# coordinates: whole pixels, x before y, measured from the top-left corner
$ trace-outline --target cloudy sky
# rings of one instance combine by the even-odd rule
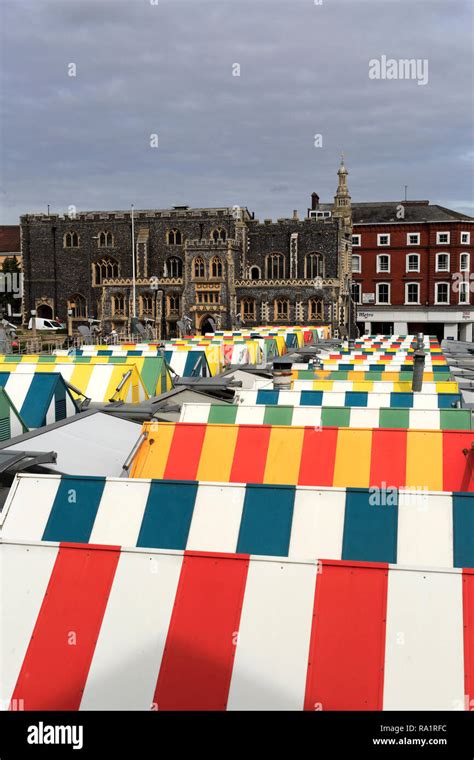
[[[50,210],[62,213],[72,204],[78,209],[165,208],[179,203],[195,206],[245,205],[259,218],[289,216],[294,208],[304,215],[313,189],[326,201],[334,196],[340,152],[344,151],[353,201],[400,200],[408,184],[408,198],[423,198],[473,214],[473,0],[151,0],[0,0],[1,14],[2,174],[1,223],[17,223],[19,214]],[[415,80],[373,80],[368,77],[370,59],[393,58],[428,60],[428,82],[424,87]],[[315,147],[315,134],[322,134],[322,147]],[[157,135],[158,147],[151,147],[151,135]]]

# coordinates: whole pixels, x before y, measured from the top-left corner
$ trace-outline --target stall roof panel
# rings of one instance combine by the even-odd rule
[[[410,409],[453,409],[461,403],[461,393],[418,393],[410,391],[406,392],[394,392],[387,389],[378,392],[356,391],[290,390],[277,390],[270,387],[258,389],[236,389],[235,402],[239,404],[250,405],[260,404],[267,405],[310,406],[365,407],[379,408],[384,407]]]
[[[130,472],[132,477],[144,477],[187,480],[346,487],[383,487],[389,484],[396,487],[412,487],[446,491],[474,491],[472,432],[425,430],[293,427],[270,425],[246,425],[148,422],[143,425],[144,438],[133,460]]]
[[[77,414],[79,410],[70,390],[59,372],[35,373],[34,365],[26,364],[21,372],[8,371],[10,365],[0,363],[0,386],[4,388],[28,429],[38,428],[51,423]]]
[[[181,409],[180,422],[239,424],[268,424],[298,426],[344,427],[363,428],[399,428],[445,430],[472,430],[472,414],[470,409],[422,409],[361,407],[319,406],[249,405],[225,405],[214,403],[184,403]]]
[[[65,357],[53,357],[57,361],[18,362],[0,361],[0,379],[3,373],[9,373],[13,376],[20,376],[24,374],[60,374],[65,382],[76,388],[85,396],[96,402],[105,402],[115,399],[136,403],[149,397],[135,364],[93,363],[81,363],[72,361]],[[71,391],[75,397],[79,395]]]
[[[0,441],[5,441],[17,435],[20,435],[28,431],[28,428],[12,401],[3,387],[0,386]]]
[[[420,490],[404,491],[393,488],[379,494],[371,489],[346,489],[244,484],[202,483],[193,481],[128,480],[124,478],[19,474],[13,483],[0,518],[0,535],[8,540],[51,541],[193,551],[199,550],[279,556],[301,559],[323,556],[327,559],[398,563],[425,567],[474,567],[474,493],[437,493]]]
[[[48,465],[49,469],[68,474],[79,475],[85,473],[89,475],[118,476],[122,473],[122,466],[140,436],[141,426],[137,423],[128,421],[94,410],[90,410],[60,422],[52,424],[2,444],[0,448],[5,451],[32,449],[39,451],[56,451],[58,462],[54,465]]]
[[[4,542],[1,547],[3,568],[8,581],[3,588],[2,671],[1,705],[20,703],[24,710],[395,710],[466,710],[465,694],[473,693],[474,579],[473,570],[419,570],[386,565],[315,560],[296,561],[280,558],[195,552],[173,552],[51,543],[35,544]],[[74,631],[81,648],[72,646],[65,631]],[[404,646],[399,645],[399,631],[404,633]]]

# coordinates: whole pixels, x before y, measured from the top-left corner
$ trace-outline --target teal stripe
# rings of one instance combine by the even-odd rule
[[[453,549],[454,557],[454,567],[474,568],[474,494],[468,493],[453,493],[453,533],[454,545]]]
[[[276,556],[288,556],[295,494],[295,488],[285,486],[247,485],[237,547],[237,553],[243,553]]]
[[[150,487],[148,498],[137,542],[137,547],[157,548],[185,550],[187,541],[198,487],[198,483],[193,481],[152,481]]]
[[[96,517],[105,484],[105,478],[93,477],[82,477],[78,478],[63,476],[59,487],[42,537],[43,541],[54,541],[80,543],[88,543]]]
[[[396,563],[397,557],[398,492],[394,489],[373,489],[368,489],[348,489],[346,493],[346,500],[342,555],[343,560]]]

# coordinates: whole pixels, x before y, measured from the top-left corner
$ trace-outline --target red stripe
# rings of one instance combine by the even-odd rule
[[[344,566],[323,562],[317,577],[305,697],[305,710],[380,710],[383,706],[383,677],[387,596],[388,566],[380,564],[365,566],[354,563]]]
[[[230,482],[258,483],[263,483],[271,430],[271,426],[265,425],[257,426],[241,425],[238,432],[230,478]]]
[[[53,568],[47,589],[13,695],[13,699],[24,699],[25,710],[77,710],[80,704],[120,554],[120,547],[103,547],[99,550],[76,544],[73,549],[71,545],[61,545]]]
[[[464,672],[465,694],[467,698],[466,710],[474,710],[474,570],[468,569],[463,570],[463,612],[464,634]]]
[[[188,423],[180,423],[176,425],[163,477],[167,479],[190,480],[196,479],[206,428],[204,424]]]
[[[406,487],[406,463],[407,441],[407,431],[393,429],[387,430],[375,428],[372,432],[370,487],[384,487],[383,483],[388,487]]]
[[[474,437],[474,432],[443,432],[443,489],[446,491],[474,491],[474,451],[471,447]],[[464,449],[468,451],[465,455],[463,452]]]
[[[249,563],[247,555],[196,555],[190,552],[185,552],[174,608],[154,697],[158,710],[225,710],[227,703],[241,613]]]
[[[309,485],[332,486],[333,482],[337,443],[338,428],[316,428],[306,427],[304,434],[298,481],[298,485]]]

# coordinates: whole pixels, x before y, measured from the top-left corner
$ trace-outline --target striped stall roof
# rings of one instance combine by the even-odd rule
[[[207,377],[211,376],[211,370],[209,366],[208,359],[204,350],[165,349],[164,353],[166,361],[175,373],[181,377]],[[218,358],[214,368],[214,375],[218,364]]]
[[[235,399],[237,404],[253,405],[257,404],[272,405],[282,404],[289,406],[316,406],[390,408],[413,409],[451,409],[461,403],[461,393],[420,393],[406,392],[402,393],[390,391],[386,392],[344,391],[300,390],[287,391],[262,388],[257,390],[250,390],[236,389]]]
[[[33,365],[24,365],[25,370],[20,373],[5,371],[10,365],[0,364],[0,387],[4,388],[19,414],[27,429],[34,429],[75,415],[79,410],[71,392],[68,388],[59,372],[47,372],[39,374],[27,370]],[[27,431],[19,430],[14,434],[19,435]]]
[[[12,437],[28,432],[28,428],[12,401],[3,387],[0,387],[0,441],[4,441],[8,440]]]
[[[396,487],[424,488],[437,491],[474,491],[473,469],[474,459],[473,434],[469,431],[292,427],[264,425],[233,425],[145,422],[142,429],[145,436],[133,459],[130,473],[132,477],[187,480],[346,487],[381,487],[388,482]]]
[[[299,426],[346,427],[396,428],[458,430],[472,430],[472,414],[470,409],[432,409],[382,408],[310,406],[258,405],[253,406],[247,405],[184,403],[181,408],[180,422],[216,423],[229,424],[261,424]]]
[[[14,355],[17,362],[26,363],[35,363],[47,365],[51,364],[55,365],[62,364],[80,365],[87,364],[95,365],[99,364],[135,365],[141,381],[149,396],[158,395],[172,389],[173,385],[169,370],[163,357],[157,356],[140,356],[134,353],[126,356],[116,355],[111,356],[107,355],[70,355],[66,354],[44,355],[38,354],[18,356]],[[14,364],[16,360],[10,356],[2,359]]]
[[[306,390],[340,391],[387,392],[411,393],[412,389],[412,381],[401,381],[397,382],[383,381],[355,381],[333,380],[301,380],[297,379],[292,381],[292,388],[297,391]],[[459,393],[458,383],[454,381],[429,382],[423,382],[422,393]],[[257,381],[257,387],[263,387],[274,384],[269,380]]]
[[[64,544],[2,543],[2,567],[8,580],[3,589],[1,705],[19,705],[26,710],[438,710],[469,709],[469,696],[474,691],[474,571],[461,569],[425,570],[372,563],[282,559],[243,554],[175,552]]]
[[[375,489],[345,489],[245,484],[203,483],[192,481],[133,480],[98,477],[20,474],[16,476],[1,516],[0,535],[7,540],[50,541],[193,551],[199,550],[289,557],[295,559],[322,557],[327,559],[398,563],[416,566],[445,567],[474,567],[474,494],[400,490],[388,487],[382,492]]]
[[[98,402],[106,402],[112,399],[136,403],[149,397],[135,364],[78,362],[73,360],[64,361],[68,357],[57,357],[57,362],[39,360],[33,363],[5,361],[5,356],[0,363],[0,375],[8,374],[12,377],[16,376],[37,374],[38,378],[42,374],[60,374],[66,383],[70,383],[93,401]],[[17,403],[20,413],[25,416]],[[37,379],[38,385],[43,381]],[[45,355],[46,360],[52,358]]]

